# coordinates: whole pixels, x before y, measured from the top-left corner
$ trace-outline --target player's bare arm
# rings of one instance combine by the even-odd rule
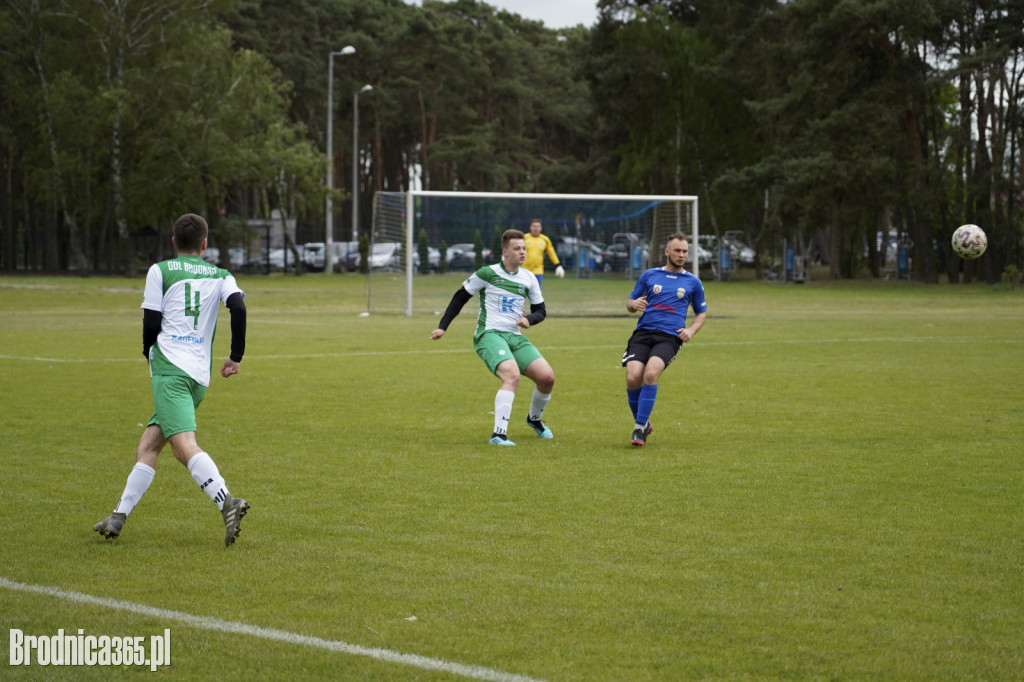
[[[701,313],[696,315],[692,323],[689,327],[677,330],[679,339],[684,343],[690,341],[702,327],[706,318],[706,313]]]
[[[646,295],[634,299],[630,299],[627,303],[627,310],[630,312],[641,312],[646,309],[647,305]]]

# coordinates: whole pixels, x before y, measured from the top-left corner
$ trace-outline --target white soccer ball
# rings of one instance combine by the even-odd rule
[[[957,228],[954,232],[952,238],[952,247],[954,252],[960,257],[966,260],[973,260],[979,258],[985,251],[987,247],[987,237],[984,231],[976,225],[970,224],[966,224]]]

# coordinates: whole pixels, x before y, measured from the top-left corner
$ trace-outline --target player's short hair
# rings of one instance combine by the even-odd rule
[[[179,251],[190,252],[199,252],[203,239],[208,238],[208,225],[205,219],[197,214],[187,213],[178,218],[174,223],[172,231],[175,243]]]
[[[688,245],[688,239],[684,233],[680,232],[676,232],[669,235],[666,239],[664,248],[665,252],[666,264],[668,261],[669,256],[668,251],[668,245],[674,240],[681,240]]]
[[[524,234],[522,231],[514,229],[508,229],[502,234],[501,245],[503,250],[507,248],[510,241],[516,239],[524,239]]]
[[[530,221],[530,225],[534,224],[535,223],[542,224],[542,220],[539,218],[534,218]]]

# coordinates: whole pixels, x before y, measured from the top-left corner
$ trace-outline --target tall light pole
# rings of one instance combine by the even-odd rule
[[[327,190],[325,220],[325,272],[332,273],[334,266],[333,231],[333,203],[332,199],[333,185],[333,86],[334,82],[333,65],[334,56],[348,56],[356,53],[356,49],[350,45],[341,50],[329,53],[328,93],[327,110],[327,147],[326,151],[327,159],[326,184]]]
[[[353,151],[352,168],[353,180],[352,203],[352,238],[357,238],[358,228],[359,176],[359,144],[358,140],[359,118],[359,108],[358,103],[360,94],[373,90],[372,85],[366,84],[358,91],[353,96]]]

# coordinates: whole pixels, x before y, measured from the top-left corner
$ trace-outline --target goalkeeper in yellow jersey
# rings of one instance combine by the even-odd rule
[[[539,285],[543,284],[544,268],[544,259],[545,253],[551,262],[556,266],[555,275],[560,278],[565,274],[551,240],[545,235],[541,234],[542,226],[540,219],[533,219],[530,226],[530,233],[523,235],[526,247],[526,258],[523,267],[534,274]]]

